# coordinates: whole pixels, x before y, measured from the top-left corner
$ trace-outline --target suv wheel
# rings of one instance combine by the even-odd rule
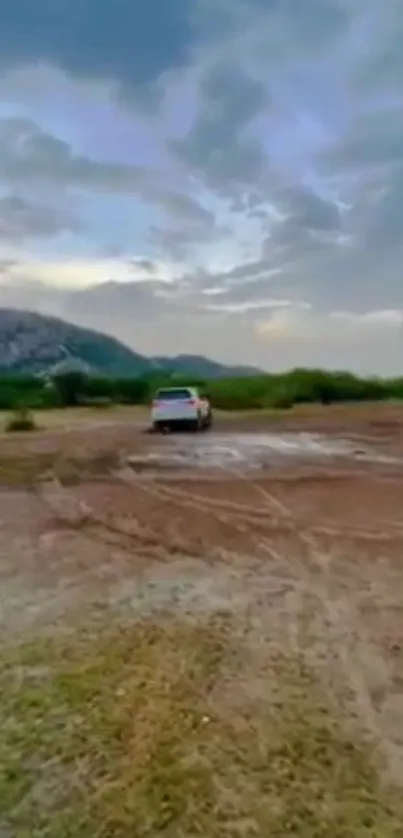
[[[206,429],[210,429],[213,423],[213,417],[212,412],[210,407],[204,421],[204,428]]]

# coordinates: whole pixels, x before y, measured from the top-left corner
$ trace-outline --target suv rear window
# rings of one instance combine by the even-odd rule
[[[157,391],[155,398],[162,401],[173,401],[187,399],[191,398],[191,393],[188,389],[182,388],[173,389],[161,390]]]

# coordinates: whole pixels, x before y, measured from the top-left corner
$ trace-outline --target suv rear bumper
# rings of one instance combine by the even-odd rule
[[[169,423],[180,422],[197,421],[200,415],[198,411],[196,410],[181,411],[176,413],[172,411],[157,410],[152,412],[152,422],[154,423],[165,422]]]
[[[210,428],[212,424],[212,414],[211,413],[201,416],[200,414],[185,418],[178,418],[160,419],[153,419],[152,426],[155,431],[163,431],[168,429],[173,430],[204,430]]]

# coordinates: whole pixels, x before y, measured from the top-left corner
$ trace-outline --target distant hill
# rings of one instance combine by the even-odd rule
[[[0,373],[13,373],[36,374],[47,372],[54,374],[77,369],[90,374],[100,374],[113,377],[129,377],[160,371],[194,375],[204,378],[213,378],[237,375],[248,375],[259,372],[247,367],[228,367],[209,360],[201,356],[190,356],[182,355],[175,358],[158,357],[150,358],[135,352],[116,339],[98,332],[76,326],[58,318],[18,309],[0,308]]]
[[[256,375],[261,374],[261,371],[255,368],[247,366],[226,366],[199,355],[180,355],[170,358],[155,356],[152,360],[156,367],[167,372],[174,372],[184,374],[195,374],[195,371],[202,378],[210,379],[224,377],[238,377]]]
[[[136,375],[149,370],[149,360],[134,352],[114,338],[89,330],[75,326],[57,318],[15,309],[0,309],[0,372],[40,373],[67,361],[88,371],[101,372],[106,375],[117,376]]]

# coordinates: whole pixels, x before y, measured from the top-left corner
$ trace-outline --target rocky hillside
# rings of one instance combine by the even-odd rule
[[[83,329],[58,319],[34,313],[12,309],[0,309],[0,372],[13,372],[36,373],[51,369],[56,365],[69,365],[92,371],[102,372],[106,375],[133,375],[148,371],[150,363],[146,358],[135,353],[115,339],[89,330]]]
[[[262,372],[256,368],[245,366],[225,366],[202,356],[192,355],[179,355],[172,358],[162,357],[156,357],[152,359],[153,363],[163,370],[169,372],[174,372],[184,374],[195,374],[195,371],[202,378],[211,379],[223,377],[248,376],[260,374]]]
[[[133,376],[150,373],[158,369],[166,371],[197,375],[210,378],[236,374],[241,374],[239,368],[228,368],[204,358],[195,356],[180,356],[174,359],[161,357],[153,359],[134,352],[116,339],[92,330],[81,328],[60,319],[31,312],[7,308],[0,308],[0,373],[23,373],[60,372],[73,369],[79,369],[88,373],[98,373],[108,376]]]

